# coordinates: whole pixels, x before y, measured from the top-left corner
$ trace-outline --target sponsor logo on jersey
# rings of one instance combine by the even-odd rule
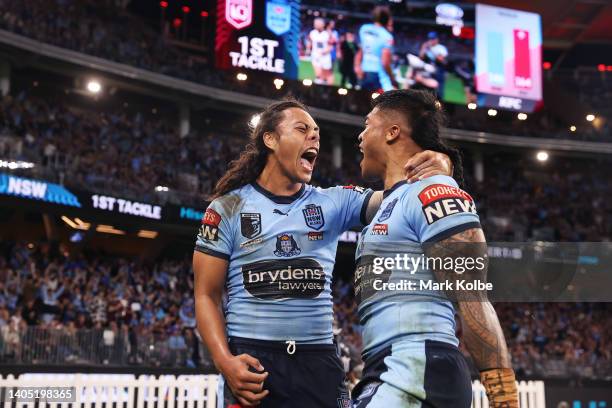
[[[241,229],[241,234],[246,238],[250,239],[255,237],[261,233],[261,213],[240,213]]]
[[[352,407],[352,403],[350,398],[347,392],[342,392],[339,398],[337,398],[338,407],[341,408],[350,408]]]
[[[284,233],[277,236],[276,249],[274,252],[275,255],[281,257],[290,257],[298,255],[301,253],[301,249],[298,247],[297,243],[291,234]]]
[[[362,194],[365,192],[365,188],[363,187],[351,185],[347,185],[342,187],[345,189],[348,189],[353,190],[358,193]]]
[[[319,232],[311,231],[312,232],[308,232],[308,240],[311,241],[318,241],[323,240],[323,232]]]
[[[253,296],[260,299],[306,298],[315,298],[324,290],[326,278],[323,266],[315,260],[310,258],[296,258],[292,259],[282,260],[277,259],[260,261],[244,265],[242,269],[244,288]]]
[[[375,224],[372,228],[371,236],[372,235],[388,235],[388,224]]]
[[[218,241],[218,228],[210,225],[204,224],[202,224],[199,229],[198,234],[203,240],[208,241]]]
[[[382,222],[390,218],[394,208],[398,201],[398,198],[395,198],[395,199],[388,203],[387,205],[377,220],[378,222]]]
[[[316,230],[320,230],[325,224],[324,218],[321,206],[313,204],[308,204],[302,211],[304,216],[305,222],[307,226]]]
[[[240,248],[245,248],[259,244],[264,241],[262,237],[259,237],[254,239],[246,241],[240,244]]]
[[[203,217],[201,221],[201,225],[199,229],[198,234],[203,240],[208,241],[218,241],[219,225],[221,221],[221,217],[214,209],[208,208],[205,212]]]
[[[435,184],[427,187],[420,192],[418,196],[423,205],[422,209],[428,224],[430,225],[439,220],[448,216],[460,213],[471,213],[476,214],[476,207],[472,197],[467,193],[456,187],[440,184]]]
[[[357,400],[361,400],[371,396],[375,393],[377,389],[382,383],[380,382],[371,382],[365,386],[361,392],[357,397]]]
[[[211,208],[208,208],[205,212],[203,217],[201,223],[207,225],[214,227],[218,227],[221,221],[221,217],[216,211]]]

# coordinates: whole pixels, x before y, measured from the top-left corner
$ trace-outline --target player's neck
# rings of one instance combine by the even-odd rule
[[[384,180],[384,188],[385,190],[389,189],[399,182],[405,180],[406,180],[406,170],[404,167],[410,158],[422,150],[413,148],[410,146],[403,146],[400,144],[396,145],[387,159]]]
[[[303,183],[293,181],[276,168],[271,168],[270,162],[268,163],[256,180],[257,184],[274,195],[281,196],[291,196],[298,192],[302,187]]]

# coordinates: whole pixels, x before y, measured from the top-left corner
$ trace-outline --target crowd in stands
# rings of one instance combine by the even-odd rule
[[[340,96],[333,87],[319,86],[305,87],[295,81],[285,81],[286,85],[279,91],[272,86],[272,80],[251,80],[244,83],[235,80],[234,73],[215,70],[210,61],[200,55],[194,55],[176,47],[159,30],[149,26],[144,18],[129,13],[122,2],[98,2],[91,0],[37,0],[26,2],[0,0],[0,29],[5,29],[47,43],[159,73],[217,87],[222,83],[224,89],[248,93],[275,99],[287,94],[295,95],[311,106],[357,114],[365,114],[370,108],[370,92],[352,91],[350,98]],[[598,128],[580,126],[576,133],[571,133],[563,119],[551,114],[541,114],[527,123],[493,120],[483,115],[472,115],[468,118],[451,116],[450,126],[471,130],[485,129],[506,134],[600,140],[610,135],[609,124]],[[604,86],[588,87],[580,86],[576,91],[586,103],[609,100],[610,78],[603,73],[602,79]],[[414,50],[420,39],[403,40],[402,29],[397,28],[397,42],[405,49]],[[356,4],[343,2],[342,7],[355,7]],[[592,91],[596,97],[590,98],[582,96]],[[360,7],[372,7],[368,2]]]
[[[93,253],[68,253],[66,248],[46,243],[8,243],[4,242],[0,254],[0,360],[9,363],[71,363],[113,365],[126,364],[211,368],[211,363],[196,330],[193,296],[193,279],[190,259],[176,260],[163,260],[151,264]],[[505,303],[495,305],[519,376],[573,376],[605,379],[612,364],[612,311],[607,303]],[[342,356],[351,381],[358,379],[362,368],[360,329],[351,284],[337,279],[334,284],[334,331],[339,341]]]
[[[193,131],[185,137],[179,137],[176,128],[161,119],[146,119],[140,114],[129,115],[122,111],[89,111],[66,106],[59,101],[32,97],[23,92],[14,97],[6,96],[0,104],[0,152],[4,157],[33,161],[37,167],[23,172],[24,176],[36,176],[52,181],[57,181],[75,189],[110,193],[151,202],[174,200],[176,204],[203,205],[230,161],[237,156],[246,139],[209,130],[205,132]],[[485,181],[480,183],[471,178],[469,164],[465,167],[469,190],[476,198],[479,212],[490,240],[505,241],[521,241],[532,239],[555,241],[599,241],[612,239],[612,205],[607,198],[612,192],[612,183],[608,178],[599,176],[601,169],[610,165],[609,161],[565,160],[560,157],[545,166],[526,156],[506,155],[492,155],[485,163]],[[329,152],[322,151],[315,167],[313,184],[325,187],[342,184],[362,184],[358,157],[347,153],[340,169],[333,169]],[[155,192],[155,186],[170,186],[171,194]],[[13,135],[11,142],[1,143],[5,135]]]

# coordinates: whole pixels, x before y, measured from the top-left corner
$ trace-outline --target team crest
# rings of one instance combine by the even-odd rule
[[[278,1],[266,1],[266,25],[268,29],[278,36],[282,35],[289,31],[291,24],[291,5]]]
[[[238,30],[246,27],[250,25],[252,21],[253,9],[252,0],[226,0],[225,15],[226,21]]]
[[[276,249],[274,252],[275,255],[281,257],[289,257],[298,255],[301,253],[301,249],[298,247],[297,243],[291,234],[285,234],[277,235]]]
[[[241,234],[246,238],[250,239],[255,237],[261,233],[261,213],[240,213],[241,227]]]
[[[321,206],[318,206],[314,204],[309,204],[302,210],[304,217],[306,225],[311,228],[316,230],[320,230],[324,225],[324,218]]]
[[[398,201],[398,198],[395,198],[395,199],[388,203],[386,207],[383,211],[379,217],[377,221],[382,222],[390,218],[391,215],[394,208]]]

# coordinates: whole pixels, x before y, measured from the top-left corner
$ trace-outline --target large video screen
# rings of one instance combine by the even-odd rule
[[[388,3],[377,7],[367,3],[367,9],[357,11],[302,5],[300,38],[299,43],[299,80],[309,79],[316,83],[351,88],[358,88],[375,91],[397,88],[423,88],[435,91],[444,101],[463,104],[476,101],[473,78],[474,68],[474,9],[464,10],[454,4],[444,3],[435,7],[423,7],[410,11]]]
[[[542,45],[541,22],[539,14],[504,8],[478,4],[476,10],[476,87],[479,94],[479,103],[483,105],[529,112],[533,110],[538,102],[542,100],[542,78],[541,63]]]
[[[377,92],[393,89],[425,89],[433,91],[445,102],[460,104],[476,103],[480,106],[488,106],[530,113],[542,98],[541,48],[542,42],[540,15],[492,6],[440,3],[434,6],[428,3],[408,8],[402,3],[359,3],[350,7],[320,5],[321,1],[313,0],[313,5],[304,0],[217,0],[217,22],[215,44],[215,65],[220,69],[253,70],[316,84]]]
[[[297,78],[297,36],[299,32],[299,0],[217,0],[217,20],[215,40],[215,66],[220,69],[233,69],[252,70],[266,72],[282,77]]]

